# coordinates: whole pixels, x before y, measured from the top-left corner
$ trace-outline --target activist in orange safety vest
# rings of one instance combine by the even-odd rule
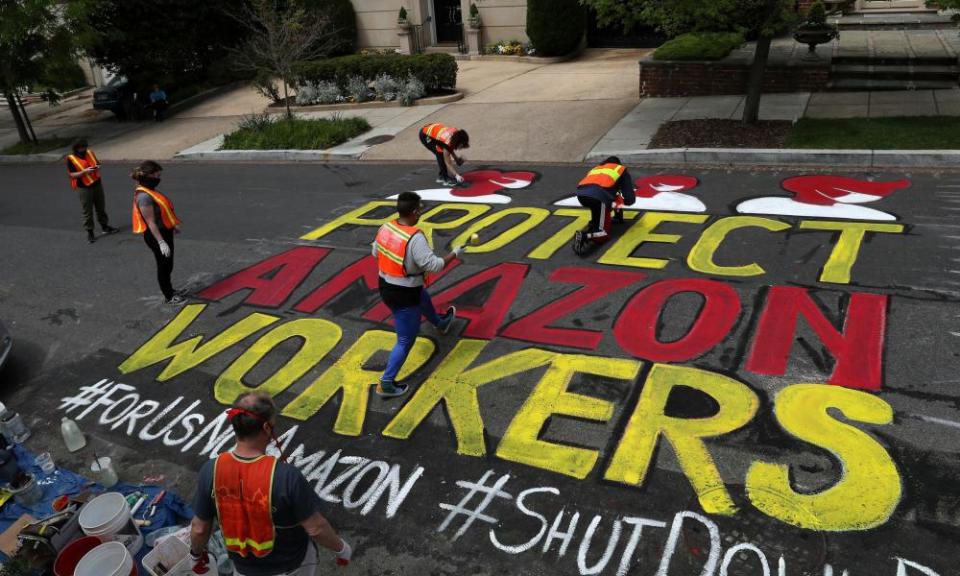
[[[463,247],[458,247],[444,257],[437,257],[430,247],[424,234],[417,226],[422,208],[420,196],[413,192],[403,192],[398,196],[397,205],[398,219],[384,224],[380,228],[372,245],[372,254],[377,260],[379,271],[379,292],[383,301],[393,313],[397,338],[397,342],[390,354],[385,371],[377,385],[376,391],[380,396],[389,397],[400,396],[407,391],[408,385],[396,382],[396,378],[415,342],[420,326],[422,315],[442,333],[447,332],[456,316],[456,308],[450,305],[443,316],[439,316],[425,287],[425,274],[440,272],[463,252]]]
[[[353,551],[320,513],[320,499],[298,468],[285,462],[282,455],[267,454],[272,442],[279,451],[275,432],[277,411],[271,396],[261,392],[246,392],[241,394],[227,412],[227,418],[236,436],[236,444],[233,449],[204,464],[199,474],[191,530],[191,554],[194,574],[216,574],[216,568],[208,565],[207,546],[213,527],[214,517],[218,520],[228,552],[238,574],[309,576],[317,574],[320,547],[334,552],[337,563],[345,567],[350,561]]]
[[[94,153],[89,147],[86,139],[79,139],[72,145],[72,153],[66,156],[66,165],[72,189],[76,190],[81,204],[82,214],[82,223],[86,233],[88,242],[93,243],[96,239],[94,232],[93,215],[96,211],[97,220],[105,234],[114,234],[119,230],[110,226],[108,216],[105,210],[105,197],[100,174],[100,164]]]
[[[591,219],[589,225],[584,230],[575,232],[573,249],[576,254],[585,255],[590,247],[601,244],[608,240],[611,226],[611,208],[635,204],[635,192],[633,180],[626,168],[617,157],[609,157],[589,171],[578,183],[577,198],[581,205],[591,210]],[[617,220],[623,222],[622,212]]]
[[[419,134],[422,145],[434,154],[439,168],[439,173],[436,182],[449,187],[453,187],[464,182],[464,178],[459,173],[456,167],[462,165],[466,159],[455,152],[461,149],[469,148],[469,136],[466,131],[438,123],[433,123],[422,127]]]
[[[185,302],[183,295],[175,292],[172,286],[171,278],[174,262],[174,234],[180,232],[180,221],[174,211],[172,201],[155,189],[160,185],[162,168],[155,161],[145,161],[132,171],[131,177],[139,183],[134,192],[132,212],[132,231],[136,234],[142,234],[146,244],[154,255],[157,267],[157,276],[161,291],[167,303],[178,305]]]

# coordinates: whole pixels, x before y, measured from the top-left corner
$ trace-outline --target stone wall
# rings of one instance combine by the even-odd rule
[[[640,62],[640,97],[658,97],[745,94],[749,75],[748,63],[710,62],[660,62],[645,60]],[[764,92],[777,92],[821,91],[825,88],[829,79],[829,65],[793,66],[771,64],[764,72]]]

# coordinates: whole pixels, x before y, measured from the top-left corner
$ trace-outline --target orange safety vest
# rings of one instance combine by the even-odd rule
[[[626,169],[623,165],[609,163],[597,166],[589,171],[587,175],[578,183],[578,187],[589,185],[598,185],[609,190],[614,187]]]
[[[422,128],[422,132],[428,137],[434,140],[441,142],[449,147],[452,137],[458,130],[457,128],[449,127],[439,123],[436,123],[427,125]],[[443,148],[437,145],[436,150],[438,152],[442,152]]]
[[[275,528],[272,513],[272,487],[277,460],[273,456],[265,455],[253,460],[241,460],[228,451],[218,456],[214,466],[213,494],[217,510],[217,515],[227,549],[245,558],[250,553],[259,558],[269,555],[274,546]]]
[[[98,167],[99,163],[92,150],[88,148],[85,157],[82,158],[74,154],[67,155],[67,159],[77,168],[72,172],[78,172],[93,166]],[[85,186],[89,186],[97,182],[100,178],[100,174],[99,169],[89,174],[85,174],[78,178],[70,177],[71,186],[74,190],[78,188],[78,180],[82,181]]]
[[[141,213],[137,204],[136,197],[136,192],[141,192],[149,194],[157,204],[160,210],[161,221],[167,229],[171,229],[181,223],[174,211],[172,202],[165,196],[161,193],[141,185],[135,189],[132,211],[132,230],[134,234],[140,234],[145,232],[148,228],[146,222]]]
[[[383,224],[379,230],[376,239],[379,269],[385,276],[402,277],[408,276],[404,263],[407,246],[414,235],[421,232],[418,227],[401,225],[398,220]]]

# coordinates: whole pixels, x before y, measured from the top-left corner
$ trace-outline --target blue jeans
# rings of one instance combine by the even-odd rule
[[[425,287],[421,292],[420,306],[411,306],[392,310],[394,318],[397,337],[397,342],[390,354],[385,371],[380,382],[393,383],[396,378],[416,340],[421,322],[421,315],[425,316],[428,321],[435,326],[439,323],[440,319]]]

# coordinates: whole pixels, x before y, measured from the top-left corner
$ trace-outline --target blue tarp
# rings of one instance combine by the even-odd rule
[[[149,504],[164,488],[160,486],[120,483],[107,490],[100,485],[84,477],[59,467],[52,474],[44,474],[34,462],[36,456],[19,445],[15,445],[14,450],[21,469],[33,475],[37,480],[43,491],[43,499],[31,507],[20,506],[12,497],[0,509],[0,534],[24,514],[29,514],[38,520],[54,513],[52,502],[61,495],[75,495],[89,488],[93,493],[108,492],[119,492],[125,495],[137,492],[146,494],[145,502],[134,517],[141,520],[149,511]],[[154,515],[149,518],[151,525],[139,527],[144,537],[157,530],[189,521],[193,515],[192,508],[177,495],[168,490],[162,500],[158,503]],[[149,550],[145,544],[136,558],[139,562]],[[4,554],[0,553],[0,559],[5,560]]]

